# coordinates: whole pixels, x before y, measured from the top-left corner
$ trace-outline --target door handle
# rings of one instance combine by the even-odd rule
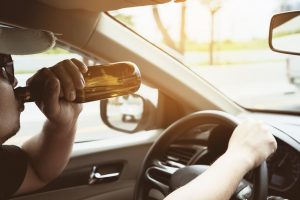
[[[104,180],[108,180],[112,179],[115,180],[115,178],[119,177],[120,173],[118,172],[110,173],[106,174],[102,174],[98,172],[97,171],[97,167],[95,166],[93,166],[92,171],[91,171],[88,183],[89,185],[96,184],[94,183],[100,182]]]

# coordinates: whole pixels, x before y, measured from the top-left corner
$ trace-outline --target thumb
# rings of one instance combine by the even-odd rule
[[[44,92],[42,99],[44,105],[43,107],[43,111],[45,115],[48,119],[51,118],[55,117],[56,113],[58,113],[60,108],[59,98],[60,90],[60,83],[58,79],[54,78],[50,78],[46,81],[45,85]]]

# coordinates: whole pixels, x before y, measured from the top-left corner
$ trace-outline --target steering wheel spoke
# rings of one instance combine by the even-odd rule
[[[148,181],[152,183],[153,186],[165,195],[167,195],[169,192],[170,191],[169,184],[171,177],[178,169],[178,168],[168,166],[164,165],[161,161],[157,160],[156,160],[154,161],[153,162],[153,166],[149,167],[146,171],[145,175]]]
[[[251,199],[251,198],[253,194],[253,185],[249,182],[247,180],[243,179],[239,184],[233,196],[234,198],[234,199],[238,200]]]

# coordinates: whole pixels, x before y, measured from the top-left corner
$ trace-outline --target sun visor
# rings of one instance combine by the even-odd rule
[[[79,9],[97,12],[106,11],[116,10],[118,9],[132,7],[151,5],[161,4],[173,1],[171,0],[35,0],[50,6],[62,9]],[[178,2],[178,0],[175,0],[175,2]],[[179,0],[179,1],[183,1],[184,0]]]
[[[43,52],[51,48],[55,45],[56,39],[56,38],[52,32],[45,31],[39,30],[26,29],[11,27],[2,27],[4,26],[0,27],[0,53],[6,54],[19,55],[34,54]]]

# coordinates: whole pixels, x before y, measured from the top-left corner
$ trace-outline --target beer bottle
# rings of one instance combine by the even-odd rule
[[[138,68],[134,63],[130,62],[119,62],[117,63],[113,63],[93,66],[89,66],[87,72],[83,74],[85,82],[85,87],[82,89],[76,91],[76,99],[73,101],[77,103],[81,103],[88,102],[97,100],[106,99],[112,97],[127,95],[135,92],[139,89],[141,82],[141,76],[140,72]],[[24,102],[32,102],[40,99],[40,93],[37,89],[28,87],[19,87],[14,90],[17,98]]]

